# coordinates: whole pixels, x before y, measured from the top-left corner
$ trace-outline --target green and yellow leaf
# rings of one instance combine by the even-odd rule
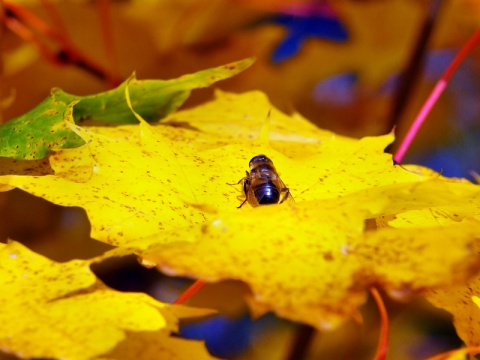
[[[31,160],[43,158],[52,151],[68,148],[80,147],[84,142],[81,137],[74,133],[64,120],[72,110],[70,105],[75,104],[73,115],[75,121],[83,119],[92,119],[117,124],[125,124],[137,122],[125,101],[125,87],[129,84],[133,104],[142,116],[149,121],[159,120],[177,109],[186,100],[193,89],[206,87],[216,82],[232,76],[246,69],[253,63],[254,59],[247,59],[183,76],[177,79],[169,80],[137,80],[134,76],[114,89],[103,93],[87,96],[79,96],[68,94],[59,89],[53,89],[49,97],[32,110],[21,116],[0,125],[0,156]]]

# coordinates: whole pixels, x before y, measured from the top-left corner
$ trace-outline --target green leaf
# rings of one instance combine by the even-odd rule
[[[63,119],[71,109],[62,101],[58,101],[53,94],[50,96],[33,109],[21,116],[11,120],[5,123],[0,126],[0,156],[18,159],[34,160],[43,158],[52,150],[57,150],[78,147],[85,143],[78,135],[73,132]]]
[[[56,98],[66,103],[77,100],[81,101],[74,107],[74,121],[90,118],[111,123],[120,124],[136,123],[138,122],[130,110],[125,100],[125,88],[128,82],[133,108],[148,122],[157,121],[179,108],[185,101],[193,89],[207,87],[216,82],[230,77],[237,74],[247,68],[253,63],[254,59],[250,58],[240,61],[182,76],[176,79],[168,80],[137,80],[134,75],[115,89],[106,92],[88,96],[79,96],[68,94],[59,89],[54,89],[53,92]]]
[[[72,110],[71,105],[74,103],[73,114],[75,121],[88,118],[117,124],[138,123],[128,106],[125,99],[125,88],[128,82],[133,107],[142,117],[148,121],[158,120],[176,110],[188,97],[192,89],[206,87],[217,81],[230,77],[246,69],[253,63],[254,59],[250,58],[215,68],[204,70],[193,74],[185,75],[173,80],[138,80],[133,77],[123,83],[115,89],[102,93],[86,96],[79,96],[68,94],[59,89],[53,89],[51,95],[36,107],[25,114],[0,125],[0,157],[8,157],[16,159],[34,160],[44,158],[52,150],[56,150],[79,147],[85,143],[78,135],[74,133],[64,120]]]

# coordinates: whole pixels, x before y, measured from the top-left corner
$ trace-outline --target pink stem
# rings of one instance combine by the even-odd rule
[[[462,48],[448,67],[440,79],[437,83],[419,112],[393,157],[395,162],[400,163],[427,116],[435,103],[443,92],[449,80],[455,71],[474,46],[480,39],[480,29],[478,29]]]

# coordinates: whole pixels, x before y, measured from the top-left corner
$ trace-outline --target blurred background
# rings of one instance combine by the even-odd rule
[[[395,129],[396,137],[401,140],[422,104],[459,49],[480,26],[480,2],[476,0],[333,0],[329,1],[271,0],[136,0],[56,1],[52,0],[8,1],[3,2],[3,26],[0,32],[2,50],[0,80],[0,120],[7,121],[26,112],[47,97],[52,86],[74,94],[85,95],[108,90],[136,71],[138,79],[168,79],[253,56],[257,59],[251,68],[232,78],[215,84],[215,88],[236,92],[263,90],[277,108],[287,113],[298,112],[320,127],[353,137],[380,135]],[[182,336],[205,339],[213,354],[220,357],[244,359],[285,359],[291,354],[310,359],[372,358],[378,335],[378,318],[374,303],[365,306],[365,324],[350,323],[330,334],[310,334],[308,330],[269,315],[256,321],[249,319],[243,297],[249,291],[240,283],[228,282],[207,286],[191,301],[191,305],[219,308],[221,315],[201,324],[191,324],[182,328]],[[404,161],[429,166],[447,176],[472,178],[472,172],[480,172],[479,152],[480,146],[480,46],[476,46],[455,74],[415,140]],[[90,257],[105,250],[107,246],[89,238],[89,224],[83,209],[61,208],[18,191],[0,193],[0,240],[12,238],[57,261]],[[419,299],[407,305],[391,301],[387,304],[392,322],[391,359],[419,359],[460,345],[448,318]],[[94,269],[108,285],[126,291],[145,291],[166,302],[172,302],[188,285],[190,280],[165,278],[154,269],[144,269],[133,257],[104,263]],[[192,107],[213,97],[213,88],[194,91],[184,107]],[[303,337],[311,340],[310,350],[302,355],[291,350],[296,338],[300,344]],[[387,150],[392,153],[398,145],[397,141]]]

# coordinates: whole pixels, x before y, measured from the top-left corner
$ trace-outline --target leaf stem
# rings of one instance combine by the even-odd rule
[[[399,85],[394,96],[394,99],[387,131],[390,131],[393,127],[397,126],[405,108],[413,89],[416,84],[421,73],[421,69],[424,62],[425,55],[427,51],[427,45],[430,40],[435,24],[437,20],[437,16],[444,1],[442,0],[434,0],[430,2],[428,13],[425,18],[411,57],[407,66],[401,75]]]
[[[75,47],[67,35],[53,28],[28,9],[24,7],[5,1],[3,4],[6,11],[5,22],[7,27],[13,32],[23,39],[34,44],[45,59],[57,65],[62,64],[70,64],[82,69],[103,80],[115,77],[109,73],[106,69]],[[49,49],[45,41],[38,35],[43,35],[46,39],[51,40],[58,44],[60,48],[57,52]]]
[[[433,106],[443,92],[449,80],[460,64],[465,58],[471,50],[480,39],[480,29],[478,29],[461,49],[454,59],[450,64],[440,79],[437,83],[420,110],[402,142],[393,157],[394,161],[398,163],[402,162],[404,156]]]
[[[64,63],[59,60],[58,56],[51,50],[28,28],[22,23],[15,18],[7,15],[4,20],[7,28],[18,36],[25,41],[32,43],[37,49],[40,54],[48,61],[57,65],[61,65]]]
[[[296,330],[291,348],[285,360],[301,360],[306,358],[312,341],[317,331],[311,326],[306,324],[300,324]]]
[[[205,281],[201,280],[196,280],[193,284],[182,293],[173,303],[174,304],[179,305],[183,304],[188,300],[203,287],[206,283]]]
[[[375,360],[385,360],[387,355],[389,338],[389,320],[387,311],[381,295],[375,287],[371,286],[369,290],[375,301],[381,318],[381,326],[379,340],[376,353],[374,357]]]

